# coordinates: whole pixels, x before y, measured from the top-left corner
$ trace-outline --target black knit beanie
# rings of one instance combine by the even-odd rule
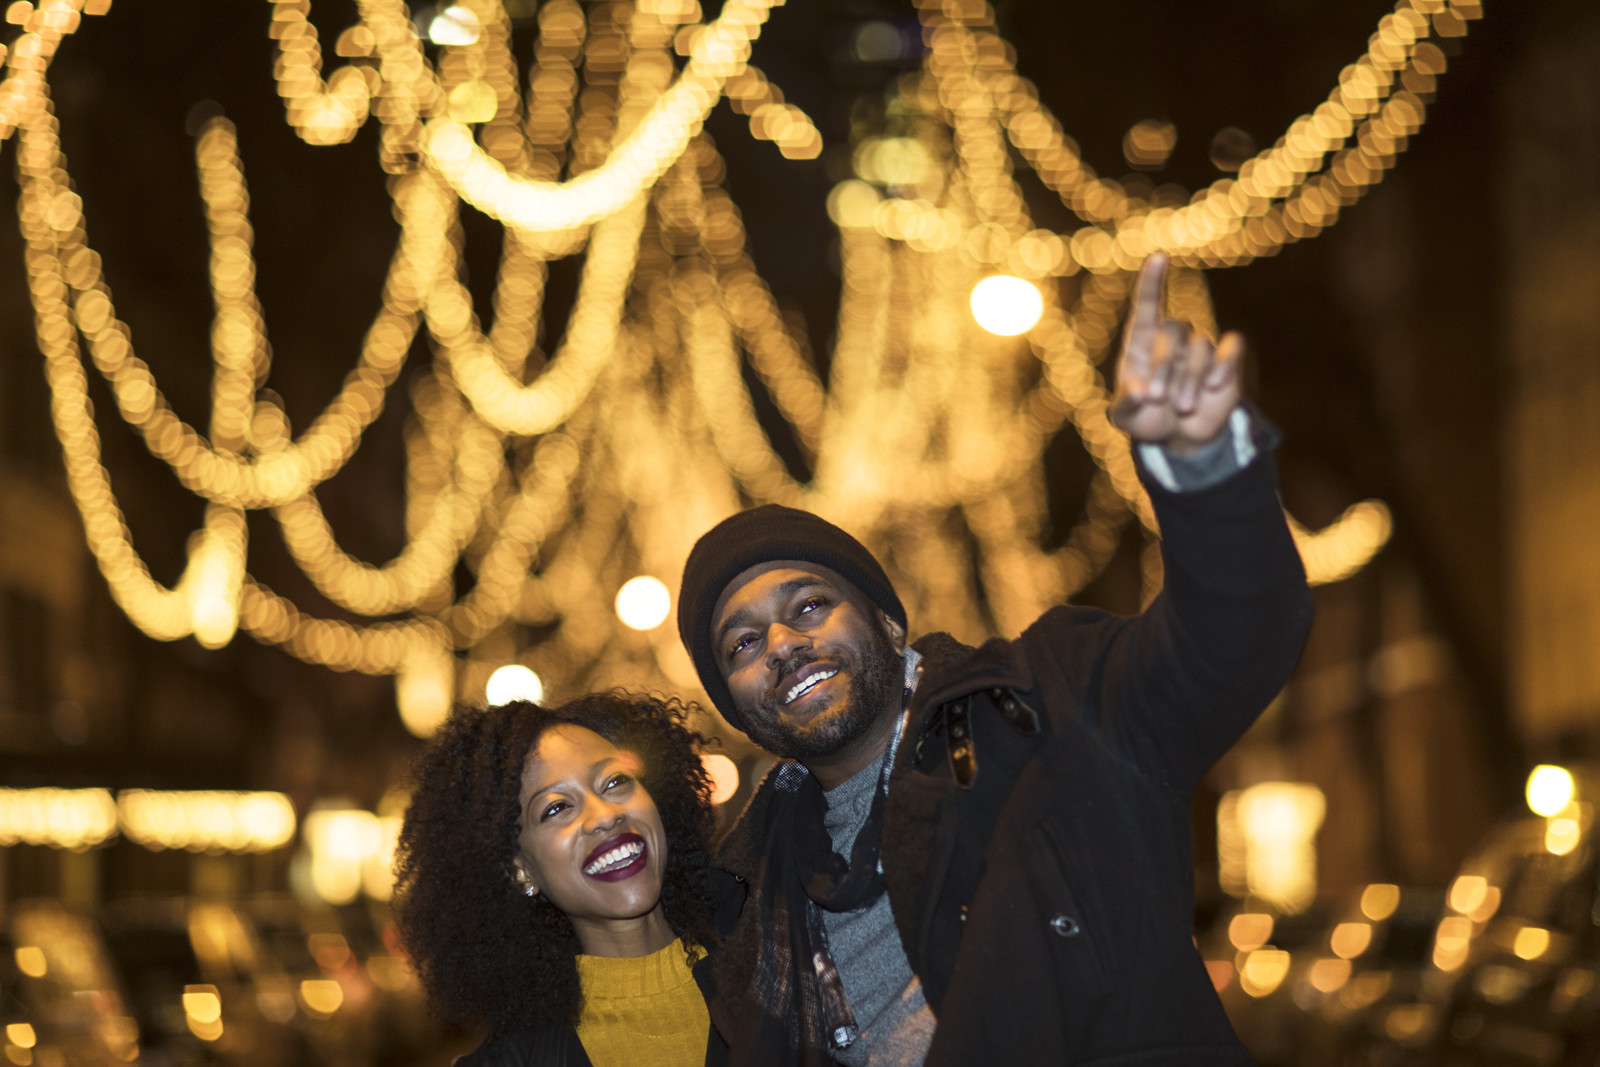
[[[865,597],[905,628],[907,614],[881,565],[864,546],[844,530],[811,513],[777,505],[765,505],[732,515],[699,538],[686,561],[678,602],[678,629],[709,698],[731,725],[743,728],[711,646],[710,631],[717,602],[732,579],[758,563],[779,560],[808,562],[830,568],[853,584]]]

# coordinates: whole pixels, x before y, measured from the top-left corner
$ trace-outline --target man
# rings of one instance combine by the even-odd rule
[[[1216,346],[1159,316],[1166,258],[1153,255],[1142,270],[1119,364],[1112,417],[1132,436],[1164,531],[1165,592],[1134,619],[1067,605],[1050,610],[1014,641],[994,640],[975,650],[937,633],[906,646],[906,612],[879,563],[851,536],[811,514],[770,506],[732,516],[699,540],[685,567],[678,628],[714,704],[756,743],[786,758],[763,783],[720,848],[717,863],[748,890],[741,912],[720,953],[712,1015],[740,1064],[1250,1063],[1222,1011],[1192,941],[1191,795],[1199,779],[1281,689],[1298,657],[1312,613],[1303,572],[1276,497],[1269,434],[1240,404],[1241,338],[1229,333]]]

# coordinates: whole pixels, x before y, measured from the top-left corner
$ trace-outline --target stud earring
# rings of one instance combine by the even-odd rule
[[[524,892],[527,897],[532,898],[538,894],[538,890],[536,886],[530,884],[525,887]]]

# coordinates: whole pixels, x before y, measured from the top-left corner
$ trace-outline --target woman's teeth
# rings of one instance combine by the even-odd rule
[[[836,675],[837,670],[818,673],[810,676],[797,684],[790,690],[785,698],[785,704],[791,703],[801,695],[808,691],[817,684]]]
[[[625,865],[644,852],[643,842],[630,842],[608,851],[583,869],[586,875],[596,875]]]

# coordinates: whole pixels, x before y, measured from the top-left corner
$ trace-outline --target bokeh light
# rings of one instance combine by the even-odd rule
[[[701,756],[702,762],[712,782],[712,804],[719,805],[726,803],[737,793],[741,779],[737,765],[728,756],[718,753],[708,753]]]
[[[1170,122],[1158,119],[1146,119],[1136,124],[1127,131],[1123,140],[1123,154],[1130,166],[1137,170],[1158,170],[1164,165],[1176,145],[1177,133],[1175,126]]]
[[[631,579],[620,588],[615,599],[615,609],[620,620],[632,630],[646,631],[659,627],[671,612],[671,595],[665,584],[653,576],[643,575]]]
[[[1373,883],[1365,888],[1360,899],[1360,909],[1366,918],[1375,922],[1380,922],[1389,918],[1397,910],[1401,895],[1398,885],[1386,883]]]
[[[1566,768],[1554,765],[1538,765],[1531,772],[1526,784],[1526,800],[1529,807],[1535,814],[1547,817],[1558,815],[1575,799],[1576,787],[1572,774]]]
[[[481,24],[476,14],[465,5],[452,5],[434,15],[428,24],[427,37],[434,45],[464,47],[477,43],[481,32]]]
[[[970,304],[973,316],[984,330],[999,336],[1016,336],[1031,330],[1042,318],[1044,307],[1042,295],[1034,284],[1024,279],[1008,275],[994,275],[980,281],[972,290]]]
[[[489,706],[498,706],[517,700],[539,703],[543,699],[544,689],[542,679],[531,669],[521,664],[508,664],[498,668],[490,675],[485,688],[485,699]]]
[[[868,182],[857,179],[850,179],[839,183],[831,190],[827,202],[828,217],[841,229],[864,229],[872,227],[876,210],[881,198],[876,188]]]
[[[853,38],[853,51],[856,59],[862,62],[871,63],[894,61],[902,57],[905,51],[904,40],[898,28],[892,23],[879,20],[864,22],[856,31]]]

